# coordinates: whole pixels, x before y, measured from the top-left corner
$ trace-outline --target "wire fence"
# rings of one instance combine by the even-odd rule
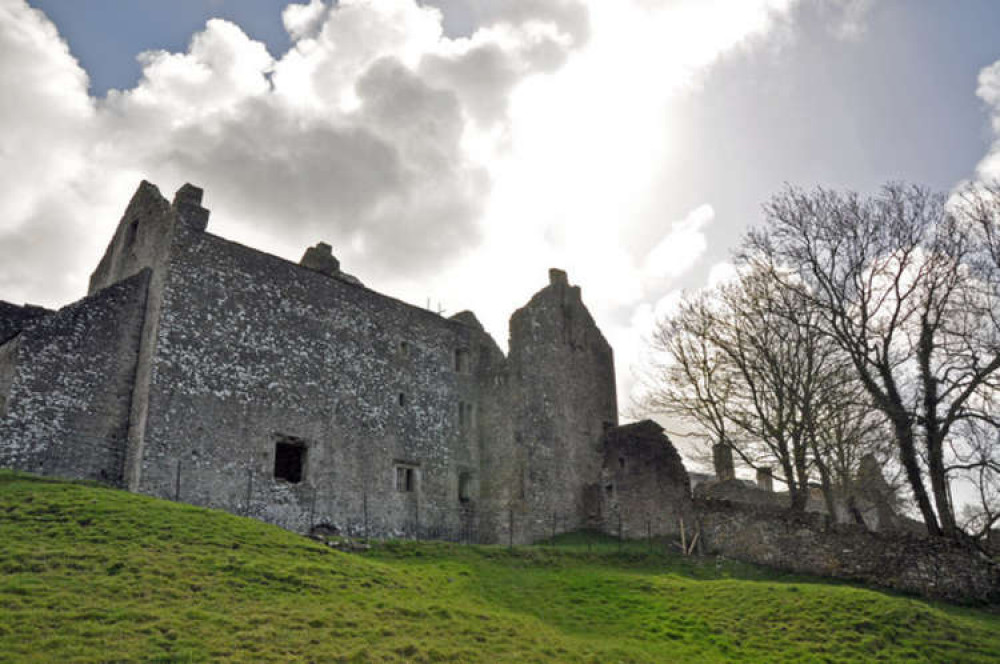
[[[402,498],[391,493],[371,494],[364,490],[358,495],[307,486],[282,488],[296,494],[296,502],[284,503],[273,494],[271,482],[263,481],[267,488],[258,488],[253,472],[247,472],[246,499],[237,512],[298,532],[325,537],[369,539],[400,539],[418,541],[440,541],[474,545],[503,545],[511,548],[528,544],[569,546],[592,551],[648,552],[663,551],[691,554],[701,550],[700,527],[692,515],[681,516],[667,507],[656,513],[632,510],[619,506],[601,513],[582,516],[576,511],[530,507],[522,503],[491,507],[471,501],[454,506],[441,506],[412,495]]]
[[[578,510],[550,509],[523,503],[499,505],[468,500],[449,505],[422,497],[418,490],[404,495],[391,491],[375,492],[314,486],[306,482],[277,482],[251,465],[221,473],[213,465],[200,463],[198,458],[185,456],[168,460],[149,476],[149,492],[174,501],[219,508],[239,515],[251,517],[303,534],[366,539],[400,539],[515,546],[533,543],[580,547],[592,551],[672,551],[695,552],[699,539],[697,523],[665,509],[660,513],[638,512],[619,506],[582,517]],[[49,475],[93,479],[117,486],[123,486],[128,442],[122,437],[100,436],[78,431],[71,434],[71,441],[34,446],[33,452],[9,465],[19,469]],[[225,491],[214,491],[215,482],[225,474]],[[599,532],[604,539],[592,537]]]

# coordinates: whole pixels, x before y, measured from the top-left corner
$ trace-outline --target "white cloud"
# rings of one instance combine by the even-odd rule
[[[867,22],[868,16],[875,4],[875,0],[827,0],[833,7],[835,14],[830,21],[830,30],[836,37],[846,40],[855,40],[863,36],[867,28]]]
[[[737,269],[735,265],[728,261],[721,261],[716,263],[710,268],[706,282],[707,288],[714,288],[720,285],[734,281],[738,275]]]
[[[21,3],[0,3],[0,88],[4,91],[0,98],[0,179],[3,183],[4,195],[0,197],[0,233],[8,233],[25,225],[46,198],[55,195],[87,165],[86,150],[94,111],[92,101],[87,94],[88,78],[44,14]]]
[[[291,3],[282,12],[283,25],[293,41],[300,41],[305,38],[313,38],[322,26],[322,22],[329,8],[321,0],[310,0],[308,4]]]
[[[992,146],[987,154],[978,165],[976,171],[979,178],[985,180],[1000,179],[1000,59],[998,61],[980,71],[978,78],[978,84],[976,93],[989,107],[994,138]]]
[[[669,277],[674,278],[685,273],[696,263],[707,248],[707,241],[704,230],[714,219],[715,213],[711,205],[703,204],[690,212],[681,220],[674,222],[668,232],[650,252],[645,259],[644,268],[648,275],[659,278]]]
[[[661,293],[664,278],[681,278],[704,252],[711,207],[700,207],[672,227],[648,258],[630,239],[655,216],[652,179],[671,158],[671,103],[722,55],[768,34],[792,0],[680,0],[675,2],[554,0],[467,3],[473,29],[461,39],[444,35],[440,10],[409,0],[347,0],[290,5],[282,16],[293,43],[289,52],[273,54],[227,20],[210,20],[184,53],[147,52],[139,84],[99,100],[87,96],[87,78],[50,22],[20,0],[0,0],[0,83],[11,93],[0,99],[0,175],[14,194],[0,201],[0,297],[59,304],[80,295],[130,193],[144,177],[168,193],[187,180],[205,188],[213,231],[293,259],[318,239],[332,242],[345,267],[374,287],[422,304],[429,295],[450,309],[473,308],[503,344],[507,316],[544,282],[547,266],[564,266],[615,343],[623,368],[633,360],[640,331],[620,313],[647,306],[651,315],[668,307],[673,295]],[[60,280],[46,279],[45,263],[63,266]]]

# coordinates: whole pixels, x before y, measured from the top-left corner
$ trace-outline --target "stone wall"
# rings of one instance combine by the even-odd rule
[[[139,487],[144,492],[248,514],[298,530],[307,530],[310,523],[327,523],[342,531],[375,535],[400,536],[419,525],[424,532],[459,529],[479,500],[479,368],[490,365],[479,356],[496,346],[479,327],[450,319],[209,234],[178,228],[163,290],[163,311],[159,322]],[[283,437],[295,438],[308,448],[301,482],[288,482],[275,476],[276,443]],[[411,491],[397,488],[397,468],[408,468],[415,475]],[[465,474],[472,494],[460,501],[459,486]]]
[[[0,414],[0,466],[50,475],[100,480],[121,485],[129,409],[149,277],[148,270],[36,321],[0,348],[0,384],[0,392],[6,391],[5,405]]]
[[[632,538],[679,533],[681,520],[685,521],[685,528],[690,530],[694,528],[690,481],[682,460],[661,426],[649,419],[640,422],[606,429],[603,439],[603,460],[599,485],[594,488],[593,495],[597,498],[592,519],[593,526],[609,534],[618,535],[620,527],[623,538]]]
[[[599,476],[601,465],[601,439],[606,426],[615,426],[618,422],[612,350],[583,303],[579,287],[570,286],[565,271],[550,269],[550,283],[512,316],[510,322],[509,369],[515,444],[521,454],[517,459],[517,497],[524,515],[522,539],[529,541],[551,534],[555,522],[557,531],[575,530],[586,524],[588,516],[583,493]]]
[[[887,534],[870,532],[861,526],[840,525],[828,527],[824,515],[808,514],[796,515],[784,510],[764,506],[742,505],[716,500],[697,500],[696,504],[702,541],[710,552],[787,571],[850,580],[926,597],[961,602],[1000,602],[1000,567],[980,553],[943,538],[930,538],[900,533]]]
[[[22,329],[35,320],[51,313],[51,311],[42,307],[27,305],[19,306],[0,300],[0,345],[13,337]]]

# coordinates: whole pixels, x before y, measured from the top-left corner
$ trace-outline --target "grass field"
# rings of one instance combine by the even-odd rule
[[[379,545],[367,554],[345,554],[266,524],[221,513],[91,486],[0,473],[0,661],[75,662],[329,661],[366,662],[635,662],[810,661],[1000,662],[1000,613],[921,601],[850,586],[787,576],[737,563],[640,552],[615,553],[618,544],[566,537],[549,546],[514,549],[403,542]]]

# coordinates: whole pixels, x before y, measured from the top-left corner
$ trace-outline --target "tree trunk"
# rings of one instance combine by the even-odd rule
[[[907,418],[896,416],[893,420],[893,426],[899,447],[900,459],[916,501],[925,522],[929,534],[933,536],[940,536],[942,532],[928,495],[922,481],[922,475],[917,458],[912,426]]]
[[[928,472],[940,522],[941,530],[946,537],[956,537],[957,532],[953,509],[948,492],[948,485],[943,458],[943,441],[937,436],[929,436],[927,441],[928,461]]]
[[[788,487],[790,500],[789,507],[792,511],[799,512],[803,512],[805,508],[805,502],[802,495],[801,488],[796,476],[795,469],[787,455],[785,455],[780,460]]]
[[[810,490],[806,465],[806,455],[805,446],[800,439],[793,443],[794,459],[799,495],[798,499],[793,498],[793,510],[799,512],[804,512],[808,506],[810,495]]]

